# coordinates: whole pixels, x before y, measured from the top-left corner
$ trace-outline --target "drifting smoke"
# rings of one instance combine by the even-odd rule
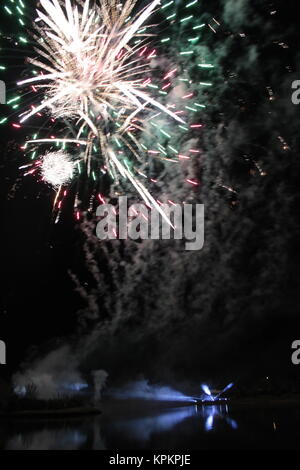
[[[199,98],[206,99],[207,107],[203,112],[204,132],[201,141],[201,151],[192,169],[202,182],[196,193],[182,185],[182,172],[176,166],[171,170],[165,190],[165,198],[181,199],[183,193],[189,201],[200,201],[206,205],[206,239],[203,251],[188,253],[183,251],[180,241],[156,241],[99,243],[94,233],[94,224],[85,220],[81,225],[86,238],[84,249],[88,275],[76,278],[76,289],[88,306],[79,312],[81,328],[86,332],[91,327],[92,332],[79,341],[76,350],[80,351],[80,366],[87,370],[103,367],[120,380],[143,373],[154,379],[167,381],[175,376],[184,378],[217,377],[220,381],[231,380],[234,374],[259,374],[266,369],[279,369],[286,357],[286,344],[276,343],[276,330],[284,341],[291,336],[290,325],[295,328],[298,258],[288,254],[296,252],[294,235],[299,229],[294,217],[298,206],[296,196],[300,171],[299,160],[296,150],[299,146],[297,107],[290,102],[290,84],[297,70],[298,52],[292,45],[291,38],[298,37],[298,32],[285,19],[293,15],[293,6],[275,1],[272,9],[255,0],[210,2],[206,7],[209,11],[203,19],[213,28],[204,50],[197,46],[199,54],[213,55],[217,68],[212,72],[213,92],[199,89]],[[139,390],[125,392],[152,396],[156,395],[146,382],[141,382]],[[34,366],[43,371],[43,361]],[[61,362],[68,365],[68,353]],[[174,140],[173,146],[185,143]],[[269,339],[270,322],[273,333]],[[268,348],[264,342],[269,338]]]
[[[128,384],[117,389],[113,389],[109,391],[109,395],[114,398],[121,399],[140,399],[144,400],[165,401],[193,402],[194,399],[170,387],[166,386],[162,386],[150,384],[148,380],[142,379],[144,380],[135,381]]]
[[[224,381],[231,372],[232,363],[239,370],[242,364],[254,364],[264,350],[265,359],[254,373],[276,362],[270,358],[275,350],[280,363],[281,348],[274,343],[268,353],[257,333],[258,324],[262,332],[272,318],[273,327],[286,328],[281,322],[282,304],[288,290],[290,299],[295,293],[292,286],[285,283],[286,273],[294,271],[295,264],[286,258],[293,231],[286,228],[291,225],[294,202],[293,187],[289,182],[291,161],[298,175],[299,167],[292,149],[297,147],[296,119],[287,125],[283,116],[297,111],[290,102],[289,71],[282,65],[289,62],[291,69],[296,65],[297,53],[282,47],[286,30],[275,17],[279,14],[279,4],[270,11],[268,5],[261,11],[261,4],[244,0],[237,11],[235,2],[218,2],[218,10],[211,4],[208,22],[215,30],[209,37],[205,48],[198,46],[199,56],[213,57],[217,67],[211,72],[214,85],[213,92],[199,91],[198,100],[206,97],[207,107],[203,112],[204,131],[199,158],[194,166],[195,173],[201,180],[201,190],[197,194],[190,191],[186,196],[189,201],[202,201],[206,209],[206,239],[203,251],[190,254],[182,252],[180,242],[148,240],[138,245],[128,241],[123,245],[118,242],[106,246],[94,240],[92,226],[82,225],[87,237],[85,247],[88,267],[95,273],[95,264],[90,264],[89,259],[98,259],[110,274],[108,286],[113,287],[114,295],[104,294],[103,283],[98,293],[96,284],[90,291],[90,299],[101,307],[98,314],[111,319],[105,326],[105,335],[98,322],[99,346],[87,348],[84,362],[87,366],[99,355],[106,363],[105,367],[117,368],[117,357],[124,352],[126,358],[134,358],[133,371],[141,372],[145,366],[154,377],[172,370],[177,374],[220,376],[219,371],[223,369]],[[166,194],[175,201],[182,197],[182,175],[171,169],[165,189]],[[256,342],[256,351],[242,347],[245,341]],[[154,349],[158,363],[147,352]],[[108,338],[114,338],[107,351]],[[295,313],[291,311],[286,314],[292,317]],[[217,14],[218,25],[213,21]],[[175,141],[174,146],[184,144]]]
[[[102,370],[98,370],[92,372],[94,383],[94,402],[96,403],[100,401],[101,400],[101,396],[102,390],[106,383],[108,376],[107,372]]]
[[[26,394],[27,389],[33,385],[36,392],[37,397],[43,399],[49,399],[53,398],[59,394],[72,394],[88,388],[88,384],[81,374],[79,358],[76,357],[69,346],[65,345],[50,353],[43,359],[39,359],[28,367],[24,366],[25,372],[19,372],[13,376],[13,381],[16,392],[20,394]],[[101,398],[102,390],[106,383],[109,374],[103,370],[96,370],[92,372],[94,391],[94,402],[97,403]]]
[[[25,366],[25,373],[19,372],[13,376],[13,380],[16,390],[25,393],[28,386],[32,384],[36,387],[36,392],[38,397],[44,399],[52,398],[63,390],[75,383],[83,383],[85,382],[82,376],[79,372],[79,361],[73,354],[70,347],[65,345],[51,352],[42,359],[39,359],[28,367]]]

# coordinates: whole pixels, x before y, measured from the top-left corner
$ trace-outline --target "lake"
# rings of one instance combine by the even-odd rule
[[[235,408],[228,404],[205,406],[197,405],[177,406],[160,403],[151,403],[131,400],[127,401],[106,402],[102,404],[103,413],[98,416],[60,420],[20,420],[0,423],[0,450],[81,450],[85,449],[98,450],[134,449],[139,450],[155,450],[166,449],[173,450],[238,449],[297,449],[300,435],[300,407],[248,407]]]

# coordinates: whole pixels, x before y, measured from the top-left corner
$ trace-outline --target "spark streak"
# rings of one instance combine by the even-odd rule
[[[37,58],[27,60],[41,71],[38,75],[18,82],[19,86],[34,86],[36,92],[42,91],[42,98],[39,104],[20,116],[20,124],[45,110],[53,118],[61,118],[71,123],[77,134],[77,140],[67,135],[61,138],[28,140],[26,144],[33,143],[38,144],[50,142],[57,144],[75,143],[86,146],[85,162],[90,173],[92,155],[91,148],[96,146],[99,150],[98,155],[99,165],[106,165],[110,174],[116,176],[115,169],[132,184],[147,204],[153,205],[165,219],[167,217],[146,188],[131,171],[125,167],[112,149],[112,141],[119,142],[120,139],[134,156],[140,159],[140,146],[137,139],[132,136],[131,130],[144,131],[143,124],[145,114],[149,114],[152,108],[157,108],[171,118],[180,123],[186,124],[180,117],[140,88],[144,88],[146,83],[143,75],[151,70],[145,61],[154,57],[155,49],[147,58],[142,57],[148,46],[143,39],[140,46],[130,46],[131,40],[144,35],[139,31],[142,25],[146,37],[148,28],[145,24],[155,9],[160,4],[160,0],[154,0],[134,16],[130,16],[137,0],[126,0],[122,8],[117,0],[100,0],[99,4],[86,0],[41,0],[35,24],[35,33]],[[55,185],[64,183],[57,166],[61,162],[63,175],[67,164],[66,158],[55,159],[55,153],[51,163],[55,165],[56,176],[52,175],[46,179]],[[133,118],[140,115],[139,125],[133,124]],[[176,70],[172,70],[167,76],[171,77]],[[135,145],[129,144],[130,139]]]

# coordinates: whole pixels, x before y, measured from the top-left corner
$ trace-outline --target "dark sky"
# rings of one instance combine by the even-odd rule
[[[25,347],[32,344],[39,343],[54,336],[63,335],[71,330],[76,309],[76,300],[73,292],[73,287],[67,272],[70,267],[76,265],[76,253],[80,251],[72,223],[63,222],[59,227],[54,227],[51,215],[51,206],[52,194],[50,190],[45,190],[31,180],[25,181],[18,188],[17,195],[11,200],[7,201],[3,212],[6,222],[3,226],[2,234],[4,238],[1,264],[4,276],[2,284],[3,303],[4,303],[1,321],[5,329],[5,337],[9,346],[9,366],[16,365],[20,359]],[[11,167],[17,165],[17,158],[14,158]],[[12,168],[12,172],[15,178],[16,168]],[[6,184],[7,189],[11,183],[11,178]],[[12,152],[7,153],[10,157]]]
[[[17,166],[25,159],[18,149],[24,135],[19,137],[7,127],[1,127],[1,196],[3,200],[1,265],[3,277],[1,287],[3,302],[0,314],[0,338],[8,343],[8,365],[3,373],[8,374],[17,368],[32,346],[40,345],[39,354],[60,344],[57,338],[71,338],[77,355],[87,346],[81,365],[84,370],[102,366],[115,376],[144,373],[158,379],[165,377],[196,378],[199,369],[204,376],[245,377],[270,371],[283,376],[298,376],[296,369],[290,364],[291,342],[299,336],[299,227],[297,217],[299,210],[299,108],[291,103],[291,82],[300,78],[299,55],[299,29],[295,19],[295,2],[231,0],[212,1],[203,14],[203,21],[210,23],[215,16],[221,27],[206,39],[207,52],[215,58],[218,68],[212,78],[216,84],[208,98],[210,105],[204,116],[205,123],[201,161],[194,172],[203,181],[195,200],[206,205],[206,247],[201,253],[187,254],[171,244],[148,244],[139,252],[131,245],[110,247],[112,262],[105,262],[103,286],[93,283],[89,265],[84,265],[83,236],[67,211],[61,223],[54,225],[51,216],[52,191],[42,184],[21,176]],[[89,321],[89,310],[74,289],[68,270],[75,273],[83,284],[88,278],[87,297],[97,303],[97,320]],[[89,247],[98,263],[107,258],[98,246]],[[178,175],[172,174],[169,183],[170,194],[178,192]],[[114,326],[104,332],[100,321],[108,317]],[[95,330],[100,332],[95,347],[91,335]],[[223,186],[233,187],[237,192],[235,197]],[[5,15],[5,29],[14,28]],[[12,188],[17,180],[17,188],[11,198]],[[14,59],[22,67],[22,56]],[[16,69],[8,75],[13,82]],[[124,317],[114,323],[121,311]],[[111,273],[120,270],[117,279]],[[82,326],[78,326],[79,309]]]
[[[26,137],[26,131],[15,132],[10,125],[0,128],[1,164],[1,197],[3,204],[3,220],[1,260],[2,276],[0,326],[1,338],[7,342],[8,363],[5,372],[10,373],[17,368],[30,348],[74,331],[75,315],[81,301],[74,292],[74,286],[68,273],[68,269],[80,270],[80,242],[74,226],[73,215],[68,216],[68,210],[60,225],[54,225],[52,214],[53,191],[44,184],[39,183],[33,178],[24,178],[18,167],[29,162],[19,148]],[[14,39],[20,35],[20,30],[16,28],[16,20],[1,11],[0,17],[1,25],[2,62],[9,65],[2,78],[7,82],[7,94],[10,95],[16,87],[16,83],[26,66],[26,56],[32,52],[31,46],[14,47]],[[27,1],[27,25],[30,21],[30,6]],[[4,115],[10,112],[8,106],[0,106]]]

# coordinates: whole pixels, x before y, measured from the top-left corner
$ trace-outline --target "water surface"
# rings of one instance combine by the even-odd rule
[[[146,449],[155,450],[163,449],[186,450],[217,449],[297,449],[300,435],[300,409],[283,407],[273,408],[242,408],[237,410],[231,409],[230,404],[219,406],[168,406],[164,404],[153,404],[130,401],[103,403],[103,413],[95,417],[76,418],[64,420],[25,420],[6,422],[0,422],[0,449],[11,450],[61,450],[105,449],[112,450],[131,449]]]

